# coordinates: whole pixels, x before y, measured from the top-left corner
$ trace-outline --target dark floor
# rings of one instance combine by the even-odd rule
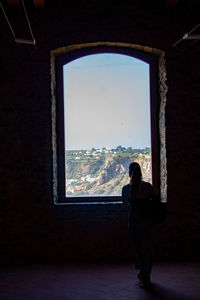
[[[135,299],[133,300],[158,299],[196,300],[200,299],[200,263],[156,263],[153,268],[152,280],[154,284],[151,291],[145,291],[138,286],[138,281],[136,277],[137,272],[132,265],[72,265],[68,266],[64,265],[56,265],[23,267],[5,269],[0,271],[0,300],[16,300],[20,299],[33,300],[37,300],[41,299],[46,300],[102,300]]]

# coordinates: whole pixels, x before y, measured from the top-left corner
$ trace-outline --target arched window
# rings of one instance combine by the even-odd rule
[[[121,187],[128,183],[128,166],[133,160],[139,162],[142,168],[144,180],[152,182],[156,191],[161,193],[163,200],[166,200],[166,193],[162,186],[166,181],[166,176],[163,181],[160,166],[164,164],[160,161],[161,154],[161,129],[159,125],[161,118],[160,107],[165,101],[159,93],[159,60],[163,52],[153,54],[148,51],[139,51],[124,44],[116,46],[111,43],[97,43],[85,45],[74,45],[52,51],[51,56],[52,88],[52,128],[54,183],[54,202],[70,204],[99,203],[121,203]]]

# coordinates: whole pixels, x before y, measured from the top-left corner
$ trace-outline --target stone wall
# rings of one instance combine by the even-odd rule
[[[50,63],[50,50],[77,43],[104,41],[133,43],[163,50],[166,54],[167,81],[168,87],[166,115],[167,154],[168,170],[168,203],[169,215],[165,223],[158,228],[156,248],[156,257],[168,259],[195,259],[199,257],[200,238],[199,234],[200,212],[198,175],[199,147],[198,139],[199,131],[199,107],[200,47],[199,42],[182,41],[177,49],[170,46],[199,22],[198,12],[199,7],[197,1],[186,4],[182,1],[174,7],[166,7],[161,0],[158,7],[145,1],[125,1],[125,5],[118,1],[111,1],[107,3],[95,1],[69,1],[65,7],[59,0],[56,7],[49,4],[42,10],[29,7],[29,14],[37,44],[37,51],[29,46],[19,46],[14,43],[8,27],[4,19],[0,19],[0,33],[1,43],[0,54],[1,98],[0,103],[1,137],[0,220],[1,233],[0,240],[0,259],[2,263],[62,261],[95,261],[130,260],[133,256],[133,249],[127,229],[127,219],[126,212],[120,205],[74,206],[53,206],[52,173],[51,116]],[[8,14],[19,36],[28,35],[25,29],[21,9],[8,8]]]

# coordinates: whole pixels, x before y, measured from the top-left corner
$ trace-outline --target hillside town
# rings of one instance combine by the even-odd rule
[[[93,148],[89,150],[66,150],[66,196],[117,196],[121,194],[121,189],[124,184],[128,183],[129,180],[128,175],[128,170],[129,164],[133,161],[137,161],[141,166],[144,180],[150,182],[151,182],[151,159],[150,148],[140,149],[134,149],[131,147],[126,148],[121,146],[119,146],[114,149],[110,149],[106,147],[99,149]]]

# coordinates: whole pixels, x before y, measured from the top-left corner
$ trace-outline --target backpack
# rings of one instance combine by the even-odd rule
[[[156,195],[152,195],[154,196],[149,197],[149,200],[151,204],[152,218],[154,223],[159,224],[163,223],[167,215],[167,210],[163,202],[161,202],[160,197]]]
[[[163,223],[167,215],[167,211],[164,204],[161,201],[159,196],[155,195],[148,197],[134,198],[132,199],[131,206],[133,218],[137,217],[138,219],[138,216],[140,220],[144,220],[151,219],[155,224],[159,224]]]

